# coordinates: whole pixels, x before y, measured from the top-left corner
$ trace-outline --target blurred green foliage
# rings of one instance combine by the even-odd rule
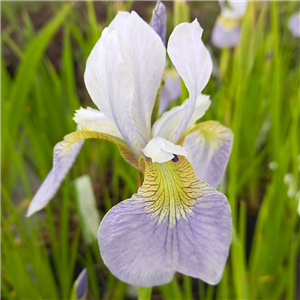
[[[9,50],[17,63],[10,62],[6,51],[2,51],[1,69],[2,199],[1,287],[2,299],[70,299],[74,280],[85,266],[89,276],[89,299],[123,299],[136,291],[114,278],[104,265],[99,254],[97,240],[87,245],[83,236],[84,218],[80,219],[73,180],[82,174],[89,174],[92,180],[100,217],[115,204],[136,192],[137,172],[122,160],[115,146],[103,141],[87,141],[72,170],[53,201],[45,210],[29,219],[25,218],[26,209],[34,193],[51,168],[53,146],[76,127],[72,119],[74,111],[81,106],[93,106],[82,83],[85,61],[104,28],[111,21],[118,10],[129,10],[132,6],[149,21],[154,2],[143,5],[129,1],[98,3],[36,2],[31,5],[19,2],[2,2],[2,49]],[[242,40],[236,49],[213,50],[219,69],[203,92],[212,96],[212,105],[203,120],[217,120],[231,128],[234,133],[234,145],[226,176],[220,188],[227,195],[232,209],[234,228],[231,252],[222,280],[217,287],[209,286],[200,281],[177,274],[172,283],[153,289],[153,296],[171,299],[296,299],[296,263],[299,258],[299,218],[297,211],[299,196],[299,81],[299,39],[292,37],[287,28],[288,19],[297,7],[296,2],[251,2],[242,23]],[[213,6],[217,16],[218,3],[190,2],[189,4],[177,3],[168,3],[168,35],[175,24],[198,17],[204,29],[205,44],[209,45],[210,20],[204,12]],[[33,15],[37,18],[38,14],[45,9],[51,13],[38,31]],[[285,180],[286,174],[292,174],[294,191],[288,194],[289,186]],[[58,56],[49,51],[56,46],[60,47]],[[180,103],[186,98],[186,90],[183,91]]]

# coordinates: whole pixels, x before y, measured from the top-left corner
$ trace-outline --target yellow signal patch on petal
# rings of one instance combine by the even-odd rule
[[[229,19],[225,17],[221,16],[219,16],[217,20],[217,23],[218,21],[220,25],[221,24],[223,28],[229,31],[240,25],[240,18],[238,19]]]
[[[140,187],[137,195],[140,200],[147,201],[148,203],[146,210],[148,213],[152,214],[153,218],[158,218],[158,223],[164,222],[168,221],[171,228],[172,228],[180,218],[187,219],[187,215],[193,213],[193,206],[210,187],[203,181],[198,180],[191,165],[184,156],[175,156],[174,159],[165,163],[154,163],[150,161],[145,161],[145,177],[143,185]]]
[[[81,140],[90,139],[99,139],[106,140],[112,142],[117,145],[118,148],[122,157],[123,157],[126,162],[138,169],[138,161],[127,145],[122,139],[112,136],[111,135],[99,132],[90,130],[85,128],[81,128],[77,131],[69,134],[64,137],[65,147],[65,151],[74,143],[77,141]]]

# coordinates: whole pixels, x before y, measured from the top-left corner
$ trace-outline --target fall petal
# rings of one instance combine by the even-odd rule
[[[215,188],[217,187],[221,180],[225,171],[231,151],[233,139],[233,135],[231,130],[214,121],[208,121],[196,125],[185,138],[183,145],[187,152],[187,158],[192,165],[198,178],[206,182]]]

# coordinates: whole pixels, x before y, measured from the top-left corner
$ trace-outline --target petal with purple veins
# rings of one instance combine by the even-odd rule
[[[224,174],[229,158],[231,151],[233,139],[233,135],[230,129],[214,121],[207,121],[209,122],[198,123],[187,135],[183,143],[183,147],[187,152],[187,158],[193,167],[198,179],[203,180],[215,188],[218,186]]]
[[[30,216],[36,212],[44,208],[56,193],[66,175],[72,166],[82,146],[85,139],[102,139],[107,140],[116,144],[123,158],[130,164],[137,168],[138,168],[138,163],[134,155],[122,139],[99,132],[83,129],[78,130],[65,136],[63,141],[57,144],[54,149],[53,167],[32,200],[27,211],[27,216]]]
[[[216,284],[221,278],[228,255],[231,238],[232,221],[230,207],[225,196],[215,190],[203,181],[198,180],[189,162],[182,156],[178,156],[178,160],[160,164],[146,161],[145,179],[137,194],[115,206],[109,211],[101,222],[98,234],[100,252],[105,264],[116,277],[130,284],[146,287],[165,284],[172,280],[174,273],[178,271],[186,275],[201,279],[211,284]]]

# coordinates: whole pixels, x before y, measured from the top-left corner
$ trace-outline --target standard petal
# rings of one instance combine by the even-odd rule
[[[222,18],[219,17],[216,22],[213,28],[211,39],[213,45],[221,49],[226,48],[233,47],[237,45],[239,43],[240,39],[241,30],[240,25],[238,21],[231,21],[226,24],[226,20],[225,19],[221,17]]]
[[[165,112],[153,125],[152,132],[153,137],[159,136],[171,141],[174,134],[178,125],[182,122],[185,116],[186,108],[186,102],[180,106],[173,107],[170,111]],[[192,125],[205,114],[206,111],[209,107],[211,103],[209,96],[202,94],[198,96],[193,113],[186,127],[188,127]]]
[[[69,146],[65,141],[59,142],[54,148],[54,152],[53,167],[39,189],[33,198],[29,206],[27,213],[27,217],[44,208],[56,193],[66,175],[73,164],[82,146],[84,141],[80,140]]]
[[[140,157],[139,149],[144,146],[146,142],[135,126],[131,114],[131,108],[134,92],[134,79],[131,71],[126,64],[122,56],[117,31],[110,32],[107,27],[102,31],[102,35],[93,49],[87,61],[84,77],[87,89],[92,99],[103,114],[116,124],[123,137],[136,156]]]
[[[170,141],[176,143],[188,125],[195,108],[197,98],[201,93],[208,81],[212,72],[212,61],[209,52],[204,45],[201,39],[202,33],[203,31],[196,19],[191,23],[182,23],[176,27],[170,37],[168,44],[168,52],[171,59],[179,74],[182,78],[189,92],[189,98],[185,103],[185,108],[184,117],[173,133]]]
[[[84,129],[82,129],[65,136],[63,141],[57,144],[54,149],[53,167],[32,200],[28,209],[27,216],[31,216],[31,215],[45,207],[55,194],[60,186],[62,181],[73,164],[78,154],[85,139],[103,139],[115,143],[126,162],[127,162],[138,169],[138,163],[134,155],[123,140],[103,133]]]
[[[289,22],[289,29],[293,36],[298,37],[300,37],[300,13],[298,12],[297,12],[290,17]]]
[[[187,152],[187,158],[192,165],[198,178],[206,182],[215,188],[217,187],[221,180],[225,171],[231,151],[233,139],[233,135],[230,129],[223,126],[217,122],[213,121],[208,121],[196,125],[185,138],[183,145]]]
[[[201,279],[211,284],[216,284],[221,278],[228,254],[231,238],[231,231],[232,225],[230,208],[225,196],[215,190],[204,182],[198,180],[190,164],[182,155],[176,162],[171,161],[163,164],[159,164],[146,161],[145,179],[137,194],[114,207],[109,211],[101,222],[98,234],[100,251],[104,262],[110,270],[117,278],[130,284],[141,286],[152,286],[165,284],[171,280],[175,271]]]
[[[165,64],[165,59],[166,51],[162,41],[152,28],[134,12],[129,13],[120,11],[110,25],[108,30],[117,32],[123,59],[125,60],[126,66],[132,73],[134,80],[134,93],[131,108],[133,118],[136,126],[141,132],[144,137],[147,141],[151,139],[151,117],[158,89],[161,83],[162,74]]]
[[[152,13],[152,17],[149,24],[154,31],[159,35],[165,45],[166,38],[167,22],[167,17],[166,8],[164,4],[160,1],[157,1],[157,3]]]
[[[114,122],[104,116],[104,114],[97,110],[89,107],[85,109],[81,107],[78,111],[77,109],[73,119],[77,124],[77,125],[81,127],[111,135],[123,139],[122,135],[118,129]]]
[[[228,0],[229,6],[223,5],[220,2],[221,10],[222,10],[221,15],[229,19],[234,19],[236,20],[242,17],[245,13],[247,8],[248,2],[248,0],[238,0],[240,1],[232,0]],[[225,1],[220,1],[223,2]]]

